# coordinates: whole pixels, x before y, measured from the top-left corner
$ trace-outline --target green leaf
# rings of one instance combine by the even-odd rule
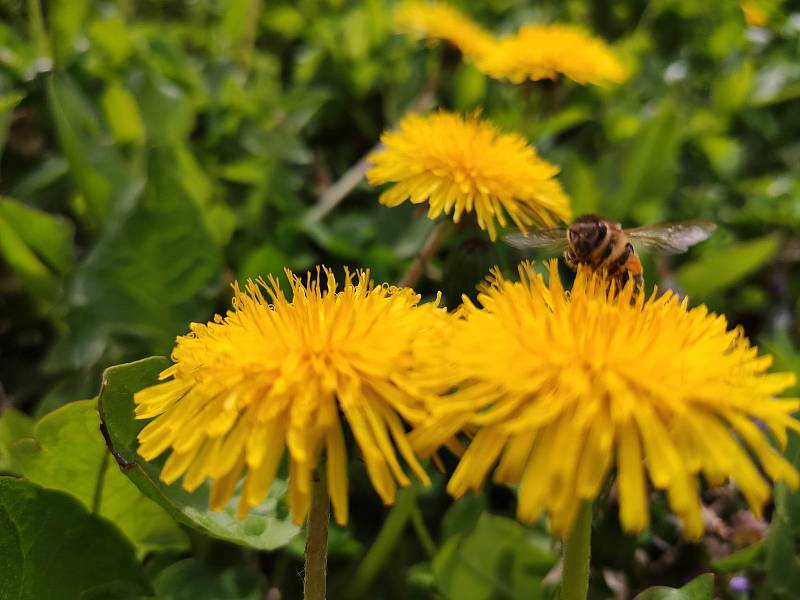
[[[140,193],[142,184],[141,178],[125,163],[116,147],[108,144],[104,132],[98,128],[99,120],[95,111],[74,82],[65,73],[61,72],[48,78],[47,87],[48,101],[60,146],[70,165],[70,173],[86,202],[87,214],[81,215],[92,228],[100,229],[113,208],[126,209]]]
[[[95,400],[84,400],[71,403],[48,414],[37,422],[31,438],[18,441],[12,448],[12,456],[26,478],[41,486],[66,492],[77,498],[86,508],[116,524],[141,552],[168,549],[186,549],[189,540],[172,518],[158,505],[146,497],[123,475],[106,448],[99,429],[100,422]]]
[[[72,268],[74,263],[72,242],[73,234],[73,227],[68,221],[58,216],[32,208],[11,198],[0,198],[0,218],[12,227],[18,236],[57,273],[64,274]]]
[[[619,164],[619,190],[608,194],[603,199],[603,213],[622,218],[635,206],[665,198],[673,189],[677,166],[677,155],[684,133],[684,127],[678,111],[676,102],[668,99],[661,103],[657,112],[646,124],[622,157],[618,157],[614,160]]]
[[[11,447],[13,443],[22,438],[32,435],[34,424],[34,420],[22,412],[12,408],[8,408],[0,413],[0,473],[9,473],[18,474],[20,471],[13,458],[11,451]]]
[[[105,117],[113,137],[117,142],[123,144],[127,143],[142,144],[145,140],[145,129],[136,100],[126,88],[119,83],[112,83],[104,92],[101,98],[101,103]]]
[[[89,513],[77,500],[61,492],[43,489],[28,481],[0,476],[0,599],[39,600],[52,598],[62,600],[82,600],[106,598],[136,598],[150,593],[149,585],[136,558],[133,548],[114,525]]]
[[[266,501],[242,520],[236,519],[235,510],[238,500],[238,493],[224,510],[215,513],[208,508],[209,485],[205,485],[192,494],[183,490],[179,482],[168,486],[159,480],[160,464],[145,462],[137,453],[137,435],[147,422],[134,419],[133,393],[157,382],[159,373],[171,363],[164,358],[154,357],[110,368],[105,371],[99,401],[100,415],[108,430],[111,444],[121,460],[128,463],[124,471],[143,493],[163,506],[174,518],[203,532],[208,535],[261,550],[270,550],[287,545],[299,532],[300,528],[292,524],[282,500],[288,488],[283,480],[276,480]]]
[[[543,598],[543,579],[558,559],[552,550],[550,539],[545,535],[506,518],[483,513],[472,531],[450,537],[440,549],[433,561],[433,573],[440,591],[445,597],[454,599],[467,598],[474,600],[507,598],[512,599],[532,599]]]
[[[77,38],[81,33],[82,27],[91,6],[88,0],[53,0],[47,4],[48,10],[48,20],[53,39],[56,59],[59,64],[65,64],[75,50]]]
[[[161,571],[153,581],[153,586],[158,600],[260,600],[265,598],[264,580],[257,572],[248,570],[243,567],[232,567],[218,573],[196,559],[187,559],[173,564]]]
[[[704,254],[700,259],[681,268],[677,273],[677,278],[681,286],[689,296],[705,297],[711,294],[725,289],[735,284],[757,270],[774,256],[779,246],[779,239],[772,234],[758,239],[741,242]]]
[[[657,586],[649,588],[637,595],[634,600],[712,600],[714,589],[714,575],[710,572],[697,577],[681,588],[672,588],[661,586]]]
[[[67,298],[69,311],[67,318],[69,329],[49,359],[50,367],[78,368],[95,362],[115,338],[122,335],[133,336],[141,340],[141,352],[168,352],[176,335],[186,330],[189,320],[207,320],[211,310],[210,299],[221,268],[222,252],[206,228],[203,215],[183,184],[180,172],[174,168],[174,153],[162,148],[150,152],[147,184],[143,196],[135,209],[106,230],[84,262],[78,268],[68,286]]]
[[[462,112],[472,110],[482,102],[486,94],[487,86],[487,77],[471,64],[461,63],[456,70],[454,78],[454,105],[456,109]]]
[[[24,286],[34,297],[42,300],[56,296],[58,292],[59,283],[57,278],[50,272],[46,266],[17,234],[11,226],[0,217],[0,255],[16,274]]]
[[[744,569],[756,563],[763,555],[764,547],[763,541],[759,541],[722,558],[712,561],[711,566],[716,570],[722,573],[732,572]]]

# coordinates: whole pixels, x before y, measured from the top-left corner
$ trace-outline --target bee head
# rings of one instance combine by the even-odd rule
[[[580,258],[588,256],[603,240],[607,233],[607,227],[604,221],[596,215],[585,215],[576,219],[570,226],[568,230],[568,241],[573,252]]]

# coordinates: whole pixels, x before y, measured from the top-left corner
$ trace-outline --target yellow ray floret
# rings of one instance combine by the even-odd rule
[[[800,408],[800,400],[773,397],[795,382],[790,373],[767,373],[771,357],[760,357],[739,329],[728,330],[727,320],[702,306],[690,309],[674,293],[636,295],[631,283],[618,293],[601,276],[580,268],[571,293],[564,292],[554,260],[549,266],[549,284],[527,262],[520,265],[520,282],[507,281],[497,272],[478,297],[482,310],[466,301],[436,364],[442,378],[460,386],[455,394],[437,400],[431,420],[412,434],[415,446],[423,455],[432,452],[446,439],[464,427],[478,430],[447,486],[454,497],[481,486],[492,468],[496,483],[519,486],[518,517],[528,523],[548,512],[554,532],[568,535],[581,502],[594,500],[613,469],[617,475],[621,523],[626,531],[639,532],[649,524],[648,485],[666,492],[673,511],[682,519],[685,536],[696,539],[703,533],[697,476],[702,475],[711,486],[732,479],[757,515],[771,495],[770,479],[798,486],[798,473],[769,442],[785,445],[788,429],[800,431],[800,424],[791,414]]]
[[[622,83],[628,76],[627,70],[605,42],[569,25],[528,25],[521,28],[517,33],[500,39],[476,58],[476,65],[480,70],[496,79],[507,79],[514,83],[520,83],[526,80],[554,79],[563,75],[581,84]]]
[[[429,479],[409,445],[405,423],[418,423],[425,415],[422,389],[410,381],[410,375],[450,321],[445,311],[432,304],[417,305],[420,297],[411,289],[372,285],[368,272],[347,273],[340,291],[332,271],[324,268],[304,281],[287,270],[292,294],[288,300],[276,280],[249,282],[243,291],[235,284],[232,311],[206,324],[192,324],[190,334],[178,338],[172,356],[174,364],[161,374],[164,382],[136,393],[136,418],[155,418],[139,433],[139,453],[148,461],[171,449],[160,476],[168,484],[183,477],[183,487],[191,492],[207,479],[212,480],[211,507],[217,511],[229,502],[239,481],[244,478],[237,514],[241,517],[264,500],[284,455],[288,450],[290,510],[296,523],[302,523],[308,511],[313,471],[326,455],[327,485],[337,523],[348,522],[347,461],[342,419],[360,448],[372,485],[385,503],[393,503],[397,486],[411,484],[399,459],[425,484]]]
[[[494,42],[494,36],[453,6],[443,3],[408,2],[401,5],[395,12],[395,22],[400,30],[422,39],[446,41],[456,47],[464,54],[470,56],[482,55]]]
[[[384,133],[381,138],[385,148],[370,155],[371,168],[367,173],[367,179],[373,185],[393,183],[380,197],[380,202],[388,206],[395,206],[409,200],[414,204],[429,202],[428,216],[433,219],[442,214],[451,214],[457,223],[464,213],[475,213],[479,226],[487,230],[493,241],[497,235],[496,223],[507,225],[506,214],[522,232],[533,226],[552,226],[571,217],[569,201],[555,177],[559,169],[539,157],[533,147],[520,135],[502,133],[490,122],[440,111],[427,116],[411,115],[402,120],[397,130]]]

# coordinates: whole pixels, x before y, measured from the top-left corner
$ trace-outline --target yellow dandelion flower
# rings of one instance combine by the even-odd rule
[[[769,17],[768,13],[760,3],[756,0],[741,0],[740,6],[745,18],[747,25],[751,27],[766,27],[769,22]]]
[[[481,310],[467,301],[436,364],[449,381],[461,380],[456,394],[438,400],[432,420],[412,435],[415,447],[424,455],[464,427],[478,430],[448,484],[448,492],[457,497],[480,486],[495,463],[494,482],[519,486],[518,518],[530,523],[547,511],[556,534],[568,535],[581,502],[594,500],[613,469],[618,483],[621,525],[629,532],[639,532],[649,524],[648,485],[666,492],[673,511],[682,519],[685,537],[698,539],[703,530],[697,479],[701,473],[710,485],[719,485],[731,477],[758,516],[772,491],[755,461],[771,479],[797,487],[798,473],[767,440],[771,437],[784,447],[788,429],[800,431],[800,423],[791,416],[800,406],[800,400],[773,398],[795,381],[790,373],[767,374],[772,357],[758,355],[739,329],[728,330],[726,319],[701,306],[690,309],[670,291],[658,296],[635,295],[630,283],[617,294],[600,275],[579,269],[571,292],[565,292],[559,279],[556,261],[549,263],[549,286],[528,262],[520,265],[520,282],[508,282],[498,273],[480,292]]]
[[[428,216],[432,219],[452,212],[454,221],[458,222],[464,213],[475,213],[479,226],[488,231],[492,241],[497,235],[495,221],[504,227],[507,223],[506,213],[522,232],[533,226],[550,226],[570,218],[569,201],[555,177],[560,169],[539,157],[533,147],[520,135],[502,133],[492,124],[474,117],[465,118],[453,113],[440,112],[425,116],[411,115],[402,120],[397,130],[383,133],[381,139],[385,147],[369,156],[372,166],[367,173],[368,182],[375,185],[391,182],[395,184],[380,195],[380,202],[388,206],[396,206],[408,200],[415,204],[429,202]]]
[[[139,454],[148,461],[171,449],[160,475],[169,484],[183,477],[183,487],[192,492],[207,479],[212,480],[210,507],[217,511],[228,503],[240,478],[245,477],[237,513],[242,518],[265,498],[287,448],[289,471],[289,507],[295,521],[302,524],[309,508],[312,474],[325,452],[327,472],[327,487],[337,523],[347,523],[348,516],[346,447],[340,417],[349,425],[375,490],[386,504],[394,502],[397,484],[405,487],[411,483],[398,459],[398,454],[423,484],[430,480],[409,445],[404,422],[415,423],[425,416],[422,395],[410,381],[410,375],[437,329],[446,325],[446,312],[432,304],[418,305],[420,297],[412,289],[372,285],[368,272],[346,273],[341,291],[331,270],[318,271],[315,278],[308,274],[305,282],[287,270],[292,296],[287,299],[276,280],[249,282],[244,291],[234,284],[233,310],[207,324],[191,324],[191,334],[179,337],[172,356],[174,364],[160,374],[163,382],[135,394],[136,418],[155,418],[139,433]]]
[[[621,83],[628,77],[627,70],[605,42],[571,26],[557,24],[553,25],[526,25],[515,34],[499,39],[489,50],[478,57],[476,64],[481,71],[496,79],[507,79],[514,83],[520,83],[526,80],[554,79],[563,75],[581,84]]]
[[[494,36],[461,12],[454,6],[442,3],[408,2],[399,6],[394,15],[396,25],[400,30],[421,39],[438,40],[445,41],[455,46],[464,54],[470,56],[477,56],[483,54],[494,42]]]

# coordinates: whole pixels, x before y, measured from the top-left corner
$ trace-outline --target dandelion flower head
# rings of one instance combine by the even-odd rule
[[[762,5],[763,3],[758,0],[741,0],[740,5],[742,12],[743,12],[746,24],[751,27],[766,27],[769,23],[769,14]]]
[[[400,30],[422,39],[446,41],[459,49],[463,54],[471,57],[482,55],[494,43],[494,36],[461,12],[454,6],[444,3],[406,2],[397,9],[394,16],[395,22]]]
[[[470,489],[479,489],[495,463],[494,482],[518,486],[518,518],[529,523],[548,512],[554,532],[568,535],[581,502],[594,500],[613,469],[617,478],[621,524],[627,532],[639,532],[649,524],[648,486],[665,491],[672,510],[682,519],[684,536],[696,540],[703,532],[697,476],[716,486],[731,478],[758,516],[772,491],[757,462],[769,478],[797,487],[799,474],[768,441],[784,447],[788,429],[800,431],[800,423],[791,416],[800,406],[800,400],[773,397],[794,383],[792,373],[766,373],[772,358],[758,355],[739,329],[728,330],[726,319],[701,306],[690,309],[672,293],[635,295],[632,282],[618,292],[601,276],[580,268],[570,294],[564,291],[554,260],[549,265],[549,285],[527,262],[520,266],[520,282],[510,282],[497,273],[479,294],[480,310],[467,300],[437,363],[450,381],[460,380],[458,392],[438,401],[432,421],[414,433],[415,447],[425,455],[463,427],[477,431],[448,484],[448,491],[458,498]]]
[[[399,456],[423,484],[429,479],[409,445],[404,421],[414,423],[424,417],[422,394],[409,377],[438,328],[446,326],[446,312],[432,304],[418,304],[420,298],[412,289],[372,285],[368,272],[347,272],[340,291],[333,273],[325,268],[304,281],[287,270],[292,296],[287,300],[276,279],[249,281],[244,291],[235,283],[232,311],[206,324],[192,324],[190,334],[178,338],[172,356],[174,364],[161,373],[163,382],[135,394],[136,418],[155,418],[139,433],[139,453],[148,461],[171,449],[160,476],[168,484],[183,477],[183,487],[191,492],[207,479],[212,480],[210,506],[217,511],[230,501],[238,482],[244,477],[237,513],[240,518],[263,501],[287,450],[289,470],[289,508],[296,523],[303,523],[309,507],[312,475],[325,452],[328,488],[336,521],[344,524],[348,519],[346,446],[341,420],[346,421],[361,452],[371,481],[384,503],[393,503],[397,485],[410,485]]]
[[[532,226],[552,226],[571,217],[569,201],[555,177],[560,169],[538,157],[535,149],[519,134],[501,132],[490,122],[446,112],[439,112],[427,116],[411,115],[403,119],[396,130],[385,132],[381,138],[384,148],[370,155],[369,160],[373,165],[367,173],[367,180],[373,185],[392,183],[391,187],[381,194],[380,202],[388,206],[396,206],[408,200],[415,204],[429,202],[428,216],[433,219],[442,214],[451,214],[457,223],[464,213],[474,213],[481,228],[487,230],[493,241],[497,235],[497,224],[507,226],[506,214],[520,230],[525,231]]]
[[[524,25],[517,33],[501,38],[479,57],[476,67],[495,79],[506,79],[518,84],[526,80],[554,79],[563,75],[581,84],[596,84],[621,83],[628,77],[627,70],[605,42],[569,25],[554,24],[550,25]]]

